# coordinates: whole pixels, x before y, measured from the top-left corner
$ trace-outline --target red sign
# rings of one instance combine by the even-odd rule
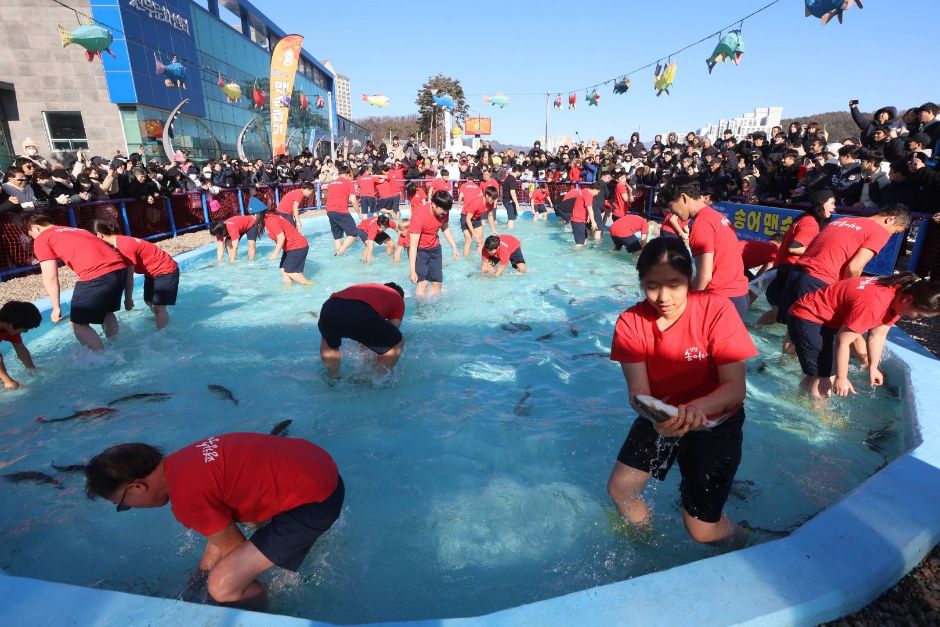
[[[162,137],[164,129],[164,122],[160,119],[144,119],[139,122],[142,136],[146,139],[153,140],[160,140]]]
[[[492,134],[492,118],[475,117],[465,118],[465,124],[464,135],[488,135]]]

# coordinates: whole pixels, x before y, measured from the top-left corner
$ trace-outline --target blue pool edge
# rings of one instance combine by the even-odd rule
[[[814,625],[859,610],[902,578],[940,541],[940,429],[930,408],[940,403],[940,363],[905,333],[895,328],[891,332],[884,370],[889,381],[904,380],[905,435],[912,448],[786,538],[626,580],[472,618],[446,618],[408,623],[428,625],[563,625],[576,623],[671,625],[687,623],[692,611],[698,624]],[[177,601],[10,576],[0,570],[0,615],[14,617],[18,625],[80,624],[145,624],[326,625],[317,621]],[[175,257],[183,270],[204,263],[216,247],[213,242]],[[48,298],[34,301],[45,314],[51,308]],[[62,302],[70,300],[70,292],[62,292]]]

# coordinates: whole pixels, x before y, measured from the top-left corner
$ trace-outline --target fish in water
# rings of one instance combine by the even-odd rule
[[[118,412],[118,410],[108,407],[97,407],[92,409],[80,410],[68,416],[60,418],[50,419],[40,416],[36,418],[36,422],[43,423],[48,423],[66,421],[77,419],[88,419],[97,418],[110,415]]]
[[[552,331],[552,332],[547,333],[536,338],[536,341],[546,341],[550,339],[554,336],[555,332],[556,331]]]
[[[514,415],[525,416],[529,415],[531,408],[530,404],[527,402],[531,395],[530,387],[527,386],[522,396],[517,402],[513,410]]]
[[[107,404],[110,407],[120,403],[143,400],[149,403],[165,401],[170,398],[173,394],[160,392],[153,393],[137,393],[121,397],[111,401]]]
[[[294,422],[290,419],[286,419],[278,423],[274,426],[270,432],[270,434],[276,436],[281,435],[285,435],[289,426]]]
[[[53,477],[45,473],[36,471],[22,471],[3,475],[3,478],[13,483],[28,482],[43,484],[49,484],[61,489],[61,483]]]
[[[766,362],[762,361],[760,361],[757,367],[757,373],[762,373],[766,372],[767,368],[767,366]]]
[[[85,464],[76,464],[61,466],[56,465],[53,460],[51,467],[60,472],[84,472],[88,466]]]
[[[868,431],[867,436],[864,441],[865,445],[872,451],[878,453],[884,453],[885,448],[896,439],[897,435],[892,425],[889,424],[877,429],[872,429]]]
[[[732,485],[730,493],[734,497],[742,501],[748,501],[750,497],[758,495],[760,491],[756,487],[754,481],[745,479],[743,480],[735,480]]]
[[[233,393],[227,388],[221,385],[215,384],[208,384],[208,390],[214,393],[221,399],[230,401],[237,406],[239,402],[235,397]]]
[[[309,311],[308,313],[311,317],[316,318],[318,318],[319,314],[318,312],[314,311]]]
[[[572,359],[578,359],[592,357],[605,358],[609,358],[610,354],[606,352],[597,351],[599,352],[591,352],[572,355]]]
[[[579,329],[574,324],[570,324],[568,328],[568,332],[571,337],[578,337],[579,335]]]
[[[502,324],[500,328],[506,331],[514,333],[519,332],[526,332],[532,330],[529,324],[523,323],[512,322],[508,323]]]
[[[553,285],[554,289],[559,292],[566,295],[572,295],[568,291],[563,288],[557,283]]]

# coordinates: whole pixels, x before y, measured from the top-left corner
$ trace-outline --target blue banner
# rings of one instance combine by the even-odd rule
[[[768,240],[774,235],[778,233],[782,236],[803,212],[798,210],[728,202],[714,203],[714,208],[724,213],[731,222],[737,233],[739,239],[756,240]],[[892,275],[903,243],[903,233],[892,235],[880,252],[866,266],[864,272],[873,275]],[[852,216],[841,214],[834,214],[833,219]]]

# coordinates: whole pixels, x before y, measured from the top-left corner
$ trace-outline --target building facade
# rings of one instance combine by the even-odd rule
[[[709,124],[698,131],[700,137],[706,137],[714,141],[723,135],[724,130],[730,129],[736,138],[742,138],[747,135],[759,131],[763,131],[769,135],[772,128],[780,125],[783,113],[783,107],[763,107],[729,120],[721,119],[716,124]]]
[[[69,0],[75,11],[45,0],[0,0],[0,17],[7,34],[0,61],[0,165],[6,165],[10,153],[20,154],[23,140],[32,139],[45,157],[84,148],[103,157],[142,149],[148,157],[165,158],[162,136],[172,110],[180,108],[170,125],[172,148],[188,150],[195,160],[239,154],[239,139],[245,158],[271,158],[269,107],[255,107],[254,89],[269,95],[270,52],[285,33],[246,0]],[[330,136],[327,97],[335,91],[333,74],[305,50],[299,60],[289,118],[288,148],[293,154],[314,143],[316,137]],[[77,43],[65,46],[56,25],[73,34],[86,16],[94,20],[90,25],[105,27],[114,37],[108,51],[90,61]],[[181,68],[185,75],[178,81],[172,71]],[[300,93],[306,96],[309,106],[302,109]],[[333,127],[338,126],[334,99]],[[241,98],[229,98],[240,90]]]
[[[352,119],[352,103],[351,90],[349,78],[337,72],[329,61],[325,60],[322,64],[333,73],[335,79],[334,83],[336,90],[335,98],[337,109],[337,114],[348,120]]]

